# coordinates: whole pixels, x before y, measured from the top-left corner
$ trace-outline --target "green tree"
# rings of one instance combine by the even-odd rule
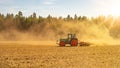
[[[20,17],[24,16],[23,15],[23,14],[20,10],[18,13],[19,18]]]
[[[76,14],[75,13],[74,18],[75,21],[79,19],[78,18]]]
[[[38,23],[43,23],[44,22],[44,18],[41,16],[39,16],[38,21]]]
[[[46,19],[47,24],[48,23],[52,23],[52,16],[51,17],[50,13]]]
[[[24,25],[26,20],[21,11],[19,11],[17,15],[15,17],[15,23],[17,28],[21,30],[25,29],[25,25]]]
[[[88,20],[86,16],[83,16],[82,19],[82,21],[87,21]]]
[[[66,19],[66,21],[70,21],[71,20],[71,16],[69,14]]]
[[[38,22],[38,21],[35,11],[32,15],[32,22],[33,24],[37,24]]]
[[[5,16],[4,15],[0,13],[0,32],[3,28],[4,30],[4,24],[3,26]]]

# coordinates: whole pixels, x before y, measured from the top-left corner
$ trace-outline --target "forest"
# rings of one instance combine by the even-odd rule
[[[7,13],[6,15],[0,13],[0,40],[4,41],[7,40],[55,40],[61,37],[62,36],[67,36],[65,35],[69,33],[73,33],[77,34],[78,37],[82,39],[108,39],[110,38],[115,39],[119,39],[120,37],[120,17],[114,17],[110,15],[109,16],[105,16],[101,15],[97,17],[92,17],[90,18],[86,16],[77,16],[75,13],[74,17],[72,17],[69,15],[64,18],[62,16],[58,17],[53,17],[50,15],[49,15],[46,17],[39,16],[34,13],[29,16],[24,16],[22,12],[20,11],[16,14]]]

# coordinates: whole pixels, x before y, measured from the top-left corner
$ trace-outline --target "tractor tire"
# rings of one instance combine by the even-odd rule
[[[70,43],[72,47],[73,46],[77,46],[78,44],[78,40],[76,39],[72,39]]]
[[[65,42],[63,41],[61,41],[59,45],[61,46],[65,46]]]

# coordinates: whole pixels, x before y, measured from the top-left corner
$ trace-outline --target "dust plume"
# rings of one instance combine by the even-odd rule
[[[79,42],[83,41],[85,42],[89,42],[94,45],[120,45],[119,40],[120,42],[120,22],[119,24],[120,20],[118,16],[118,18],[113,18],[109,16],[107,17],[100,17],[88,19],[84,18],[86,17],[77,20],[72,19],[68,20],[67,18],[65,19],[59,18],[61,19],[59,19],[52,17],[44,18],[46,19],[40,18],[40,23],[38,18],[38,21],[37,18],[31,18],[29,19],[34,19],[34,23],[33,24],[31,20],[30,22],[28,17],[28,19],[25,19],[24,21],[24,17],[19,18],[22,19],[23,19],[23,21],[19,22],[21,20],[16,21],[17,19],[14,21],[15,20],[14,19],[10,21],[9,20],[5,20],[8,22],[4,23],[0,23],[0,30],[0,41],[55,41],[59,39],[60,38],[66,38],[68,33],[72,33],[76,34],[76,35],[79,40]],[[14,23],[12,22],[16,22]]]
[[[69,33],[73,33],[77,34],[78,39],[79,37],[79,42],[83,41],[85,42],[89,42],[94,45],[120,45],[120,31],[119,33],[120,28],[120,24],[119,21],[120,23],[119,19],[115,19],[111,20],[110,17],[108,17],[104,20],[95,22],[96,21],[89,21],[91,20],[87,21],[79,22],[75,23],[77,22],[66,23],[63,25],[62,26],[63,31],[65,32],[62,32],[66,34]]]

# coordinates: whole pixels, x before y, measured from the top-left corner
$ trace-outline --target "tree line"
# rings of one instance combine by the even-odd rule
[[[14,14],[7,13],[6,15],[0,13],[0,30],[6,29],[9,28],[7,29],[11,28],[15,28],[19,30],[27,30],[32,26],[38,24],[36,25],[40,25],[40,23],[50,23],[48,24],[52,23],[67,22],[74,21],[72,22],[81,21],[86,21],[89,19],[85,16],[79,16],[79,18],[76,14],[74,17],[74,18],[69,15],[65,18],[59,17],[60,18],[54,17],[53,17],[50,15],[49,15],[45,18],[41,16],[39,16],[37,17],[36,13],[34,13],[31,15],[27,17],[23,16],[23,14],[20,10],[18,13],[19,14],[14,15]]]
[[[102,16],[88,18],[87,16],[77,16],[75,13],[74,17],[72,17],[69,15],[64,18],[62,17],[53,17],[50,15],[46,16],[48,17],[37,16],[36,13],[33,13],[32,15],[25,17],[21,11],[19,11],[16,15],[8,13],[5,15],[0,13],[0,31],[4,31],[7,30],[7,31],[11,29],[16,30],[22,31],[26,31],[31,30],[37,32],[43,32],[50,29],[54,32],[55,32],[60,34],[65,33],[61,31],[62,27],[63,24],[64,26],[64,23],[75,23],[77,25],[76,23],[81,23],[90,24],[90,25],[94,24],[98,26],[103,26],[108,29],[109,29],[111,35],[115,36],[116,37],[120,36],[120,31],[119,33],[120,28],[119,21],[120,23],[120,18],[119,16],[116,20],[113,16],[106,16],[108,17]]]

